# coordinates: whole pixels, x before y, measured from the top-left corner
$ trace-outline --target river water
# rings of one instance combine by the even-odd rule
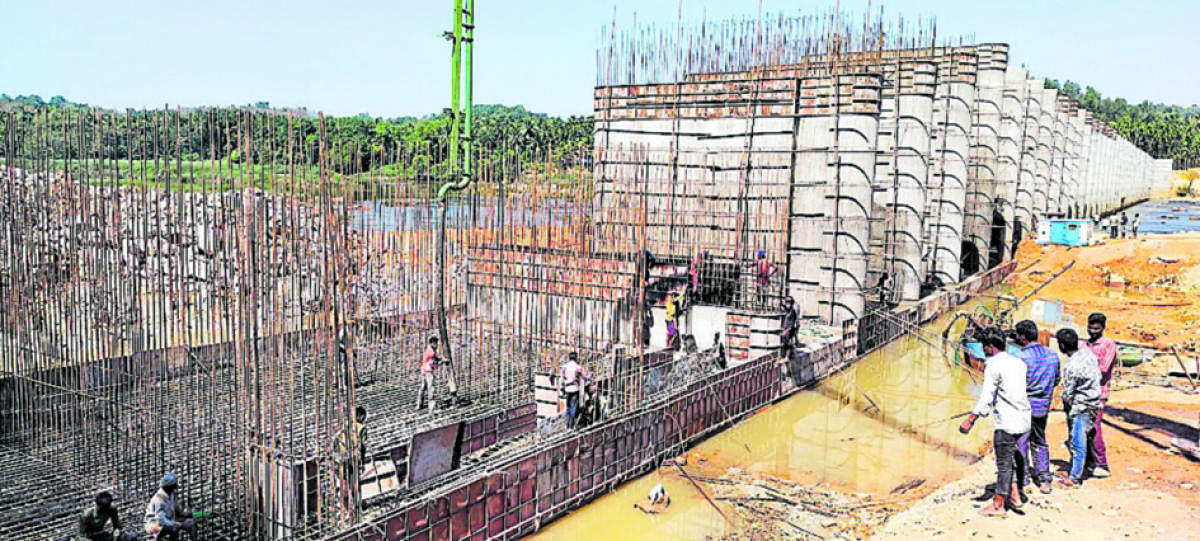
[[[1168,200],[1164,201],[1146,201],[1124,211],[1131,220],[1135,214],[1140,215],[1140,221],[1139,234],[1188,232],[1193,231],[1200,231],[1200,201],[1190,200]]]
[[[688,451],[690,472],[716,476],[731,468],[803,483],[827,483],[839,490],[883,495],[902,484],[916,480],[937,484],[948,481],[978,457],[990,438],[991,422],[981,421],[969,436],[957,433],[958,421],[946,419],[971,408],[979,386],[969,373],[952,366],[943,350],[908,336],[864,357],[840,374],[769,407]],[[699,540],[724,534],[725,522],[688,481],[663,468],[632,482],[551,524],[533,537],[544,540],[676,539]],[[672,505],[663,513],[649,516],[631,508],[635,502],[644,502],[648,490],[661,481],[672,497]],[[925,326],[925,335],[940,335],[950,316]]]

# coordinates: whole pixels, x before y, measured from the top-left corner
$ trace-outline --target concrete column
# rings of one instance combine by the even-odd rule
[[[1097,163],[1095,131],[1093,125],[1094,121],[1090,112],[1082,111],[1084,122],[1082,132],[1084,158],[1082,166],[1082,175],[1081,179],[1084,202],[1090,213],[1099,215],[1098,201],[1096,194],[1097,186],[1094,167]]]
[[[1035,181],[1032,192],[1033,200],[1033,213],[1034,223],[1040,221],[1049,209],[1050,181],[1052,172],[1051,168],[1054,150],[1054,100],[1056,93],[1053,89],[1040,88],[1035,92],[1038,97],[1039,105],[1039,115],[1037,119],[1037,134],[1035,154]]]
[[[797,147],[805,150],[797,153],[790,226],[788,292],[797,299],[804,316],[815,316],[833,326],[864,315],[873,184],[876,161],[876,141],[879,124],[880,74],[841,74],[835,86],[832,77],[807,78],[802,81],[806,104],[798,111]]]
[[[1051,152],[1051,158],[1049,182],[1047,193],[1047,213],[1065,213],[1066,209],[1063,205],[1062,197],[1063,189],[1066,179],[1065,163],[1067,142],[1066,121],[1063,103],[1063,97],[1055,92],[1054,109],[1052,110],[1053,128],[1053,144]]]
[[[914,84],[910,92],[902,93],[898,98],[898,119],[895,175],[896,197],[891,210],[895,216],[894,230],[890,232],[896,252],[892,274],[903,301],[918,301],[923,267],[922,258],[927,248],[923,245],[925,223],[924,218],[928,207],[927,182],[930,166],[931,127],[933,123],[933,104],[936,76],[933,62],[916,62],[913,66]]]
[[[974,246],[979,256],[979,270],[988,269],[991,249],[993,216],[996,205],[998,181],[1000,134],[1003,115],[1002,111],[1005,73],[1007,65],[1007,44],[987,44],[977,47],[978,64],[970,162],[964,230],[966,235],[965,241]]]
[[[940,67],[934,105],[934,126],[933,155],[937,158],[932,172],[929,192],[931,216],[929,236],[932,250],[928,271],[950,285],[961,280],[961,245],[964,233],[964,212],[966,199],[972,117],[975,99],[974,75],[976,59],[975,55],[956,51],[952,53],[948,64]]]
[[[1026,101],[1025,69],[1017,67],[1009,66],[1005,72],[1003,93],[1001,126],[997,160],[997,190],[996,205],[1004,222],[1004,230],[1003,236],[1005,247],[1002,258],[1006,261],[1011,259],[1012,252],[1010,248],[1016,214],[1017,186],[1022,157],[1023,131]]]
[[[877,136],[877,149],[872,200],[872,214],[877,221],[870,230],[870,254],[868,264],[868,284],[877,284],[883,274],[894,275],[893,269],[896,256],[896,248],[892,235],[895,229],[896,216],[892,208],[896,195],[896,135],[899,112],[897,97],[900,93],[901,69],[897,58],[872,67],[879,70],[882,76],[881,82],[879,126]]]
[[[878,149],[873,212],[876,226],[872,228],[871,286],[877,282],[879,275],[886,272],[892,278],[897,301],[918,301],[923,274],[923,222],[926,206],[926,180],[928,176],[930,135],[936,67],[931,61],[904,61],[901,65],[884,66],[883,97],[881,101]]]
[[[1030,78],[1026,70],[1020,69],[1016,72],[1024,79],[1020,83],[1024,99],[1021,122],[1020,151],[1018,162],[1018,178],[1014,196],[1015,218],[1014,228],[1019,228],[1021,238],[1030,236],[1035,211],[1034,200],[1034,191],[1037,185],[1036,172],[1037,165],[1038,127],[1041,111],[1041,82]],[[1013,242],[1019,241],[1014,231]]]
[[[1076,108],[1077,103],[1070,101],[1066,125],[1066,153],[1064,169],[1064,184],[1062,200],[1064,208],[1074,213],[1075,217],[1090,217],[1084,206],[1080,183],[1082,156],[1082,142],[1081,137],[1082,117]]]

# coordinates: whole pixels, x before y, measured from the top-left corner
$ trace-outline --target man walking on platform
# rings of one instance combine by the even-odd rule
[[[1021,490],[1026,473],[1023,461],[1014,460],[1018,441],[1030,428],[1030,406],[1026,391],[1026,364],[1006,352],[1006,339],[998,329],[989,329],[983,334],[982,345],[987,358],[985,362],[984,377],[979,398],[971,413],[958,429],[965,434],[971,430],[978,417],[986,417],[994,410],[996,417],[994,423],[994,448],[997,466],[997,478],[992,503],[979,511],[985,516],[1004,516],[1007,506],[1018,507],[1023,503],[1024,495]]]

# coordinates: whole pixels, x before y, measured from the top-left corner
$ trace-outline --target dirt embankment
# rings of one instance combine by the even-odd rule
[[[1134,368],[1118,366],[1103,427],[1113,477],[1087,480],[1079,490],[1057,490],[1046,496],[1031,487],[1030,500],[1021,513],[1010,512],[1005,518],[986,518],[977,514],[996,478],[993,454],[966,469],[962,478],[937,489],[889,518],[875,533],[875,539],[1133,539],[1200,540],[1200,462],[1181,453],[1176,443],[1200,441],[1200,394],[1184,373],[1197,371],[1195,356],[1200,335],[1200,234],[1182,234],[1110,241],[1097,246],[1071,249],[1024,243],[1018,254],[1018,269],[1030,268],[1009,278],[1017,294],[1035,287],[1072,260],[1077,265],[1036,295],[1042,299],[1063,301],[1065,312],[1082,331],[1088,313],[1098,310],[1108,315],[1109,335],[1120,341],[1136,342],[1162,349],[1176,348],[1180,355],[1165,353]],[[1062,471],[1069,467],[1065,418],[1061,411],[1052,411],[1047,431],[1054,471]]]
[[[693,453],[688,467],[721,506],[736,515],[725,539],[1133,539],[1200,540],[1200,463],[1182,454],[1173,442],[1196,442],[1200,437],[1200,395],[1185,376],[1173,354],[1163,354],[1136,367],[1118,367],[1103,424],[1112,476],[1105,479],[1089,479],[1077,490],[1057,490],[1046,496],[1031,486],[1025,509],[1002,518],[984,518],[976,511],[987,503],[995,477],[995,461],[990,452],[979,461],[962,469],[961,476],[944,484],[935,479],[898,487],[890,494],[864,494],[826,483],[801,483],[748,473],[735,468],[715,472]],[[1063,301],[1065,312],[1081,331],[1090,312],[1099,311],[1108,314],[1110,336],[1163,349],[1176,347],[1189,372],[1195,371],[1197,341],[1200,337],[1200,234],[1109,241],[1099,246],[1070,249],[1025,243],[1018,254],[1020,272],[1008,280],[1018,295],[1032,290],[1072,260],[1076,266],[1041,291],[1035,298]],[[1047,433],[1054,472],[1061,472],[1070,466],[1065,418],[1061,409],[1052,411]],[[975,430],[991,431],[991,423],[985,419]]]
[[[1018,293],[1032,290],[1070,262],[1075,261],[1075,266],[1038,293],[1037,298],[1062,301],[1065,313],[1082,329],[1090,312],[1105,312],[1109,321],[1108,334],[1114,339],[1147,344],[1162,349],[1176,346],[1180,351],[1195,352],[1200,335],[1200,234],[1193,233],[1105,241],[1099,245],[1077,248],[1058,246],[1041,246],[1029,241],[1022,244],[1017,255],[1019,273],[1010,276],[1008,281]]]
[[[944,486],[889,519],[876,533],[874,539],[1102,539],[1200,540],[1200,465],[1179,454],[1171,444],[1173,438],[1197,441],[1197,417],[1200,413],[1200,396],[1175,390],[1143,386],[1113,391],[1105,416],[1104,434],[1113,476],[1106,479],[1089,479],[1077,490],[1056,490],[1047,496],[1030,487],[1030,500],[1020,513],[1010,511],[1005,518],[986,518],[977,513],[995,479],[995,464],[992,455],[967,469],[962,478]],[[1065,420],[1061,411],[1051,413],[1047,434],[1054,471],[1068,467],[1069,455],[1063,444],[1066,438]]]

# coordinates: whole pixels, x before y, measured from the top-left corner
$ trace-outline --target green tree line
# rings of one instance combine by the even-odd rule
[[[131,111],[119,114],[75,103],[58,96],[47,101],[36,95],[11,97],[5,94],[0,95],[0,110],[17,116],[25,135],[22,145],[27,151],[35,145],[52,148],[52,158],[67,161],[90,157],[88,148],[79,148],[77,131],[89,131],[97,122],[103,135],[101,143],[106,159],[143,160],[166,156],[180,156],[183,160],[262,164],[273,163],[317,164],[321,126],[318,117],[303,109],[272,109],[266,101],[239,107],[199,109],[172,116],[159,111]],[[382,168],[389,173],[440,177],[447,175],[451,121],[446,112],[419,117],[382,118],[365,115],[324,118],[324,149],[330,166],[338,173],[365,173]],[[475,160],[506,160],[516,163],[534,163],[550,154],[583,160],[592,146],[592,117],[559,118],[528,111],[523,106],[477,105],[473,109]],[[0,122],[0,142],[6,127],[15,124]]]
[[[1046,87],[1057,89],[1065,95],[1078,101],[1081,107],[1091,112],[1099,119],[1110,125],[1116,132],[1155,158],[1172,158],[1174,169],[1186,169],[1200,166],[1200,107],[1194,104],[1188,107],[1173,105],[1156,104],[1145,101],[1134,105],[1121,98],[1107,98],[1090,85],[1083,89],[1078,83],[1067,81],[1060,84],[1058,80],[1046,79]]]

